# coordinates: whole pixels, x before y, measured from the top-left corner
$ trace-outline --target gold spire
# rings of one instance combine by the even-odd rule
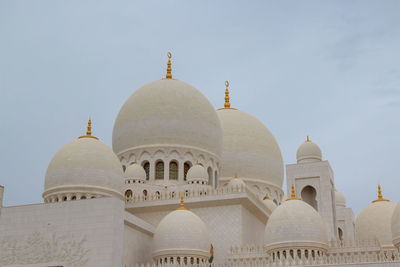
[[[225,83],[226,87],[225,94],[225,99],[224,108],[221,108],[217,110],[228,109],[232,109],[236,110],[235,108],[231,108],[230,104],[229,89],[229,83],[227,80]]]
[[[310,142],[309,135],[307,135],[307,138],[306,142]]]
[[[377,199],[371,202],[375,203],[373,202],[385,201],[389,201],[388,199],[384,199],[382,196],[381,187],[379,183],[378,186],[378,199]]]
[[[302,199],[296,198],[294,184],[292,184],[291,193],[291,198],[287,199],[288,200],[300,200]]]
[[[199,163],[197,159],[195,164],[198,165],[199,165]]]
[[[238,178],[238,174],[236,173],[235,172],[234,178]]]
[[[136,157],[133,163],[133,164],[137,164],[137,162]]]
[[[184,199],[183,194],[181,195],[180,206],[177,210],[187,210],[184,206]]]
[[[83,138],[92,138],[98,140],[98,138],[96,137],[91,135],[92,131],[91,133],[91,119],[89,118],[87,129],[86,135],[78,137],[80,138],[78,139]]]
[[[167,70],[166,79],[172,79],[172,75],[171,60],[172,55],[171,52],[168,52],[168,57]]]
[[[229,89],[228,91],[229,86],[229,82],[227,80],[225,83],[226,87],[225,96],[225,101],[224,108],[228,109],[230,108],[230,104]]]
[[[267,192],[263,200],[269,200],[270,199],[268,195],[268,194]]]

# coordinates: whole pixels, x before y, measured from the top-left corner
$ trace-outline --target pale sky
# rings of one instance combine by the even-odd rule
[[[307,135],[322,148],[323,158],[329,161],[334,171],[336,187],[347,197],[347,205],[353,208],[356,215],[376,197],[377,184],[381,183],[384,197],[397,203],[400,199],[400,163],[399,159],[400,143],[400,1],[188,1],[122,1],[110,0],[42,1],[0,0],[0,168],[0,184],[5,186],[4,205],[9,206],[42,202],[45,172],[52,157],[61,147],[84,133],[88,117],[92,117],[94,134],[110,147],[114,121],[125,100],[138,88],[165,75],[168,50],[173,53],[173,76],[198,88],[216,108],[223,107],[225,80],[230,80],[232,106],[253,115],[264,123],[274,135],[280,146],[285,164],[294,163],[296,151]]]

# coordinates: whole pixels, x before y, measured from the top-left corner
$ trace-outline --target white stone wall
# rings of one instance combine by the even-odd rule
[[[124,202],[118,199],[111,198],[90,199],[53,203],[39,204],[2,208],[2,213],[0,217],[0,266],[11,265],[11,266],[33,264],[56,262],[61,264],[65,267],[74,266],[88,266],[99,267],[122,266],[122,260],[124,225]]]
[[[151,254],[152,250],[152,241],[153,237],[150,234],[140,230],[129,225],[125,224],[124,229],[124,233],[123,262],[123,266],[132,266],[133,264],[142,263],[152,262],[152,258]]]

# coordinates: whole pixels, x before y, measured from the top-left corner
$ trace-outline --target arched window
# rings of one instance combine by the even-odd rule
[[[150,163],[147,161],[146,161],[142,163],[142,165],[146,173],[146,180],[149,180],[150,174]]]
[[[178,163],[175,161],[171,161],[169,165],[169,179],[172,180],[178,180]]]
[[[124,165],[122,165],[123,172],[127,171],[126,170],[126,166]]]
[[[212,187],[213,183],[213,172],[210,166],[207,171],[208,171],[208,179],[209,177],[208,181],[208,185],[211,185]]]
[[[216,170],[214,174],[214,179],[215,183],[214,184],[214,188],[217,188],[218,186],[218,174]]]
[[[147,190],[143,190],[143,194],[146,198],[147,196]]]
[[[86,196],[81,196],[81,199],[86,199]]]
[[[310,205],[317,211],[318,211],[318,206],[316,198],[316,191],[314,187],[310,186],[305,186],[301,192],[301,199]]]
[[[158,180],[163,180],[164,178],[164,163],[163,161],[159,161],[156,163],[155,170],[155,179]]]
[[[339,241],[340,239],[342,242],[343,238],[343,232],[341,228],[338,228]]]
[[[184,178],[185,182],[186,180],[187,173],[190,168],[192,164],[188,161],[184,163]]]
[[[71,200],[76,200],[76,196],[73,196],[72,195]]]
[[[132,190],[129,189],[125,191],[125,196],[127,199],[132,197]]]

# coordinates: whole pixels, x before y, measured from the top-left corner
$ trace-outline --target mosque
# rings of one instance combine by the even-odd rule
[[[351,208],[347,207],[345,197],[335,189],[334,173],[327,159],[323,159],[319,146],[308,138],[297,149],[297,162],[284,165],[278,143],[271,132],[256,118],[231,106],[229,95],[229,83],[226,82],[224,107],[216,110],[202,93],[188,84],[173,78],[170,53],[166,77],[143,86],[132,94],[123,105],[115,121],[111,149],[95,136],[89,119],[86,133],[62,147],[52,159],[47,168],[42,203],[3,208],[0,202],[0,267],[67,267],[202,266],[206,267],[263,266],[400,266],[400,206],[384,198],[379,185],[377,197],[371,196],[371,201],[356,219]],[[285,166],[287,189],[282,190]],[[3,199],[4,187],[0,187],[0,201]]]

